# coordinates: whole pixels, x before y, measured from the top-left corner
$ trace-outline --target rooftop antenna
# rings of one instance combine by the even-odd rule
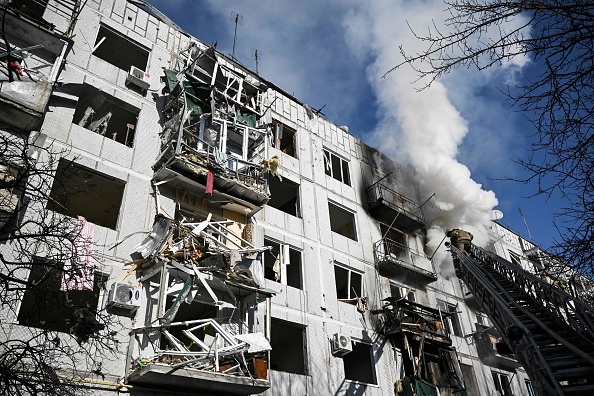
[[[236,42],[238,25],[242,22],[243,18],[239,13],[236,13],[235,16],[235,26],[234,39],[232,53],[232,59],[235,60],[236,60],[234,56],[235,52]],[[240,18],[241,16],[241,20]]]
[[[256,70],[256,74],[260,75],[259,74],[258,69],[258,51],[256,48],[255,53],[255,60]]]
[[[518,208],[519,210],[520,215],[524,222],[527,229],[527,231],[531,241],[533,242],[533,239],[530,232],[528,225],[524,216],[521,210],[521,208]]]

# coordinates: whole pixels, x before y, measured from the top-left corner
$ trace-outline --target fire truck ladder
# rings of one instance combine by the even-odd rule
[[[482,308],[489,316],[494,325],[501,333],[530,377],[539,395],[584,395],[594,392],[594,309],[549,283],[492,253],[471,244],[471,255],[460,251],[454,245],[450,247],[458,277],[464,281]]]

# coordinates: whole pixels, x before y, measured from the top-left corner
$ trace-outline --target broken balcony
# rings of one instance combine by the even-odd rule
[[[391,189],[378,181],[367,188],[366,192],[369,210],[372,216],[381,221],[390,224],[394,227],[406,232],[412,232],[417,230],[425,225],[425,220],[420,206],[415,202]]]
[[[143,324],[131,331],[128,351],[126,383],[207,394],[223,394],[245,395],[261,393],[271,387],[268,378],[270,343],[270,300],[274,292],[260,287],[263,283],[262,252],[268,248],[256,248],[226,227],[232,222],[212,222],[208,219],[200,223],[180,223],[158,216],[150,235],[137,248],[137,252],[142,258],[134,261],[132,270],[142,275],[138,280],[147,301],[143,319],[136,319]]]
[[[154,179],[158,182],[166,182],[173,186],[206,196],[210,193],[212,202],[223,202],[227,209],[246,215],[253,215],[269,200],[266,169],[262,164],[268,164],[268,142],[271,129],[266,125],[259,125],[262,92],[253,85],[217,62],[213,50],[200,51],[195,47],[190,47],[187,60],[192,63],[180,72],[166,69],[164,78],[167,103],[163,110],[162,152],[153,167],[155,171]],[[200,52],[195,58],[194,51]],[[248,87],[254,88],[253,93]]]
[[[36,129],[45,111],[55,83],[61,70],[63,61],[71,45],[72,41],[40,24],[33,22],[9,8],[3,15],[0,20],[6,35],[5,40],[0,40],[0,122],[22,130],[29,131]]]
[[[510,347],[508,345],[503,339],[500,333],[496,328],[487,326],[477,323],[476,325],[477,331],[473,334],[480,360],[487,365],[498,368],[508,370],[517,368],[521,366]]]
[[[431,282],[438,280],[431,260],[421,253],[389,238],[384,238],[374,243],[374,255],[375,263],[379,271],[386,274],[399,276],[418,275],[422,275],[426,281]]]

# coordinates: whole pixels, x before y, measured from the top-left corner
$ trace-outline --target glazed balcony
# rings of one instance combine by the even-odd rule
[[[50,30],[42,24],[25,18],[12,10],[8,10],[0,19],[6,33],[6,40],[0,40],[0,122],[22,130],[29,131],[37,129],[46,108],[62,66],[63,61],[72,42],[60,34]],[[9,71],[7,62],[9,58],[12,66]]]
[[[438,280],[432,262],[422,253],[409,248],[401,243],[395,241],[388,238],[384,238],[374,243],[374,255],[375,263],[380,272],[393,276],[407,276],[411,275],[416,276],[420,275],[429,283]]]
[[[493,327],[487,327],[478,323],[476,325],[478,331],[473,334],[476,344],[479,357],[483,363],[493,367],[504,369],[514,369],[520,367],[521,365],[515,357],[510,347],[506,344],[498,330]]]
[[[366,192],[369,211],[375,218],[396,228],[406,232],[412,232],[417,230],[425,225],[425,220],[420,206],[415,202],[396,192],[380,182],[376,182],[367,188]]]

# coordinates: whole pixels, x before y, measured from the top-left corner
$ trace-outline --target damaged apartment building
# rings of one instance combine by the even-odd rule
[[[89,303],[119,320],[110,332],[118,342],[117,356],[94,363],[95,367],[81,367],[85,384],[92,384],[103,394],[124,392],[140,394],[335,395],[536,395],[536,388],[472,293],[455,276],[441,277],[425,247],[425,203],[431,198],[418,195],[412,168],[396,163],[277,86],[190,35],[146,2],[127,0],[50,0],[14,2],[3,15],[6,38],[1,44],[0,120],[3,134],[15,134],[38,145],[62,149],[62,157],[54,162],[55,178],[48,191],[46,207],[61,216],[78,219],[94,242]],[[537,248],[495,222],[490,250],[520,266],[541,261]],[[17,337],[24,328],[68,332],[67,328],[47,328],[48,319],[28,316],[26,293],[20,311],[2,318],[3,338]],[[18,192],[3,190],[3,217],[26,209]],[[5,178],[19,164],[2,164]]]

